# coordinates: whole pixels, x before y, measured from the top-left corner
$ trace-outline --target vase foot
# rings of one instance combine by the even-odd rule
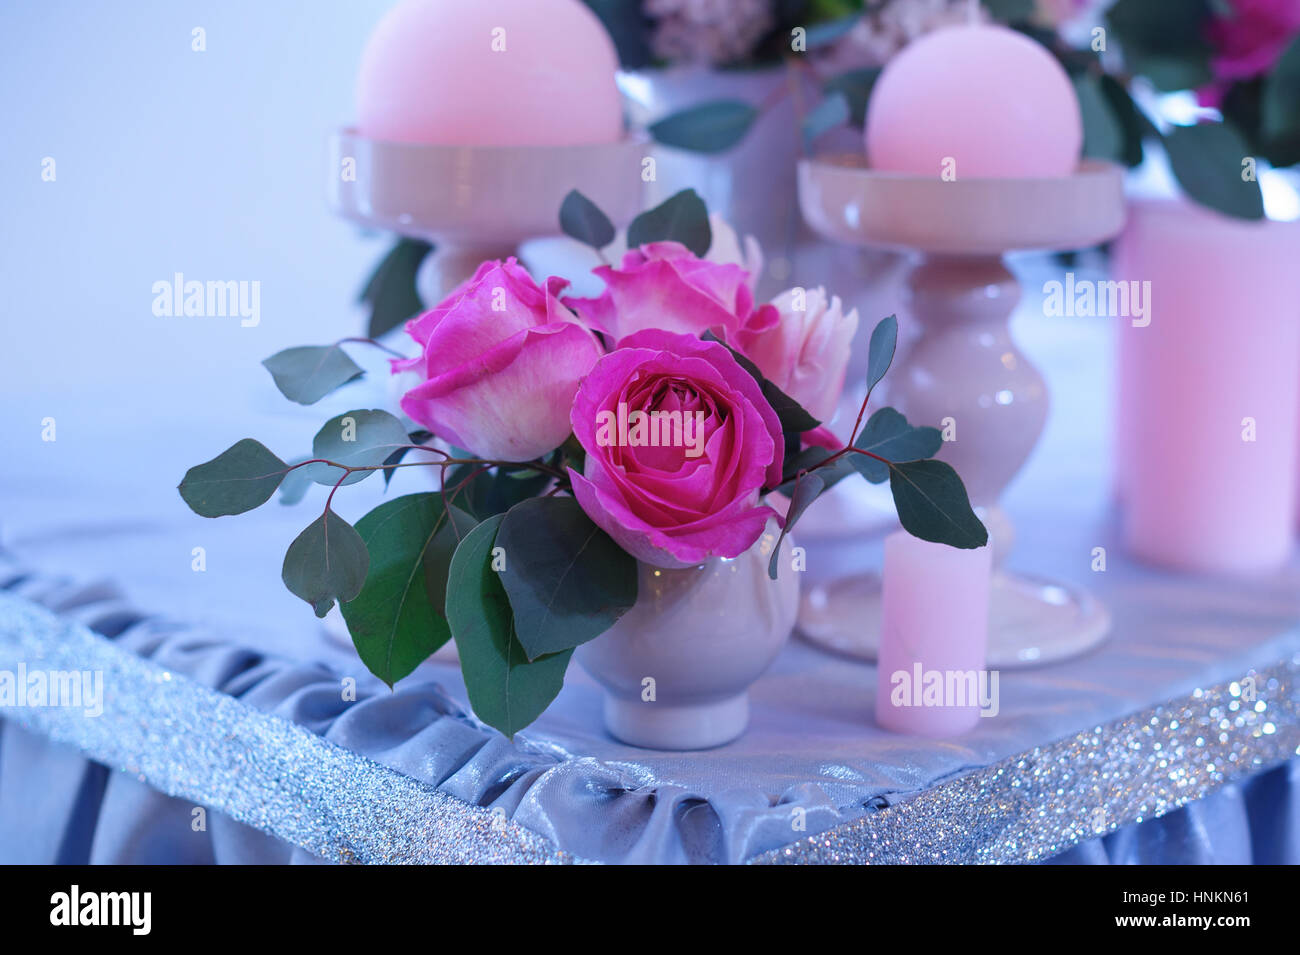
[[[608,732],[621,741],[639,747],[663,750],[696,750],[717,747],[738,738],[746,728],[749,716],[748,694],[742,693],[721,701],[691,704],[674,704],[623,699],[606,694],[604,705],[604,720]]]
[[[1001,669],[1029,668],[1069,659],[1095,647],[1109,635],[1111,624],[1108,611],[1086,591],[1039,578],[998,572],[994,575],[990,600],[990,619],[987,667]],[[822,648],[868,661],[876,660],[881,616],[879,575],[861,574],[810,587],[802,596],[797,631],[807,640]]]

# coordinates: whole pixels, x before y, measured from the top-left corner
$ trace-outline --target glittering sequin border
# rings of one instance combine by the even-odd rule
[[[88,717],[81,708],[30,706],[0,709],[0,715],[55,741],[70,744],[94,760],[132,776],[166,794],[208,807],[333,862],[348,863],[566,863],[582,861],[560,850],[548,838],[511,822],[501,813],[474,806],[345,749],[299,725],[270,714],[162,668],[23,599],[0,595],[0,669],[43,668],[48,671],[103,671],[106,700],[102,714]]]
[[[542,835],[333,744],[309,730],[175,674],[21,598],[0,594],[0,669],[103,670],[107,701],[100,717],[62,706],[0,709],[0,715],[177,798],[191,800],[331,861],[350,863],[581,863]],[[1300,655],[1248,673],[1240,680],[1211,687],[941,783],[903,802],[750,859],[757,864],[1019,863],[1042,860],[1128,824],[1158,817],[1235,780],[1300,755],[1300,660]]]
[[[910,799],[749,860],[755,864],[854,864],[1027,863],[1043,860],[1129,824],[1161,816],[1232,782],[1300,755],[1300,654],[1268,667],[1250,670],[1238,681],[1222,683],[1030,751],[932,787]]]

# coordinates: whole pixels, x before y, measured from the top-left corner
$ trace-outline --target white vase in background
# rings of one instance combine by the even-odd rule
[[[709,748],[729,742],[744,733],[749,717],[748,689],[776,657],[791,633],[798,607],[799,575],[792,567],[790,538],[783,541],[778,580],[768,579],[768,560],[780,532],[771,524],[752,549],[733,559],[714,558],[697,566],[675,571],[641,565],[638,602],[608,632],[576,649],[575,658],[604,688],[604,720],[609,733],[627,743],[654,749],[685,750]]]

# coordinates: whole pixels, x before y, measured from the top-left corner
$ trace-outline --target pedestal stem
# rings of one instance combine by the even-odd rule
[[[922,260],[907,278],[912,312],[922,331],[903,363],[888,376],[887,399],[913,422],[943,428],[946,440],[939,456],[959,471],[974,506],[981,508],[994,541],[995,561],[1001,562],[1009,548],[1013,529],[997,505],[1005,486],[1016,476],[1041,435],[1049,405],[1044,379],[1015,346],[1007,323],[1021,296],[1018,284],[999,257],[929,257]]]

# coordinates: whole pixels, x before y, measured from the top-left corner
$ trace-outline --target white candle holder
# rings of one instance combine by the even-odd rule
[[[913,423],[942,427],[947,418],[955,425],[956,440],[946,442],[937,457],[955,466],[990,534],[995,568],[990,602],[989,667],[1040,665],[1076,655],[1100,643],[1110,631],[1109,613],[1084,590],[999,569],[1014,541],[1013,525],[998,504],[1003,490],[1018,472],[1039,439],[1048,412],[1047,384],[1012,341],[1007,322],[1020,297],[1019,284],[1002,262],[1010,250],[1084,248],[1109,239],[1122,229],[1125,211],[1122,170],[1113,164],[1085,161],[1074,175],[1059,178],[942,180],[938,177],[874,171],[857,155],[804,160],[799,167],[799,195],[804,218],[821,236],[852,245],[904,249],[920,255],[907,283],[912,313],[921,328],[919,338],[882,385],[886,399]],[[805,589],[798,628],[814,643],[858,657],[874,660],[878,644],[880,585],[876,575],[855,575]]]
[[[571,189],[578,189],[595,203],[617,224],[624,224],[641,211],[643,194],[642,164],[649,144],[643,137],[629,136],[614,143],[564,146],[459,146],[386,142],[366,138],[353,129],[342,129],[330,138],[330,208],[348,220],[434,243],[436,250],[423,264],[419,285],[424,301],[434,303],[471,275],[481,261],[509,257],[527,239],[558,234],[560,205]]]

